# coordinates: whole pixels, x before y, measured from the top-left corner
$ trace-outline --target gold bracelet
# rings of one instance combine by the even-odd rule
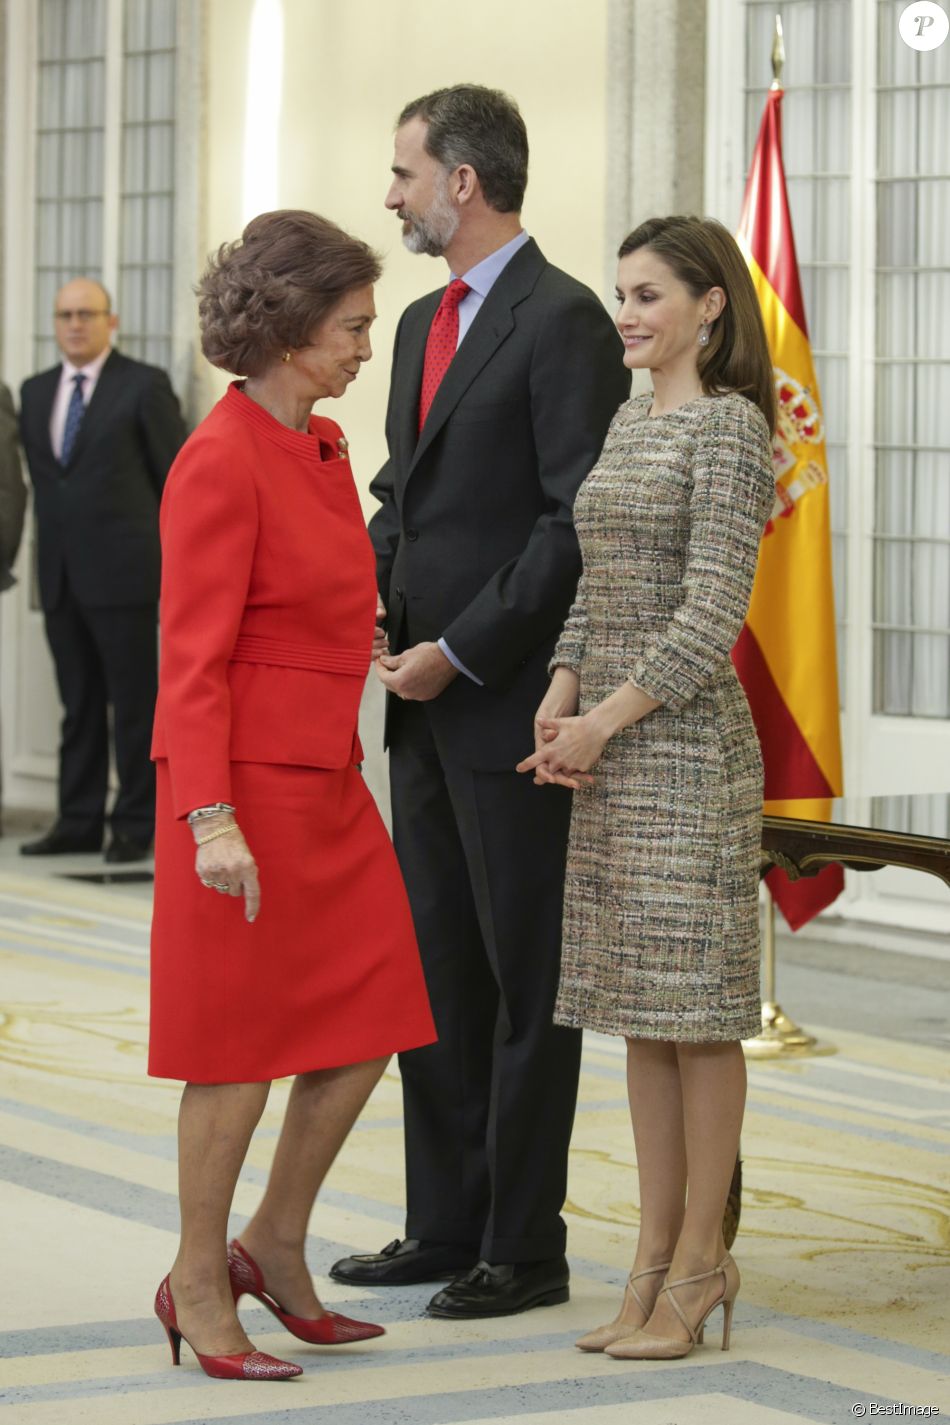
[[[221,827],[201,837],[195,839],[195,846],[199,847],[227,834],[239,829],[236,823],[232,823],[226,826]]]

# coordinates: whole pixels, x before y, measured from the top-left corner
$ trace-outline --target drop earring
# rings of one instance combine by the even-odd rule
[[[288,350],[283,353],[281,360],[285,363],[288,363],[291,359],[291,354],[289,350]]]
[[[698,344],[703,347],[709,345],[710,335],[709,323],[704,322],[699,329],[698,338]]]

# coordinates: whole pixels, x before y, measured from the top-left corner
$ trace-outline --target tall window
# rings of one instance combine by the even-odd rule
[[[877,348],[874,541],[874,712],[943,718],[950,714],[950,273],[950,150],[950,41],[933,52],[919,53],[894,39],[894,6],[881,4],[878,9],[877,118]]]
[[[120,219],[119,293],[123,345],[130,355],[169,368],[172,344],[176,53],[176,0],[125,0],[122,129],[122,177]]]
[[[51,319],[56,291],[69,277],[80,274],[102,277],[105,114],[105,68],[106,0],[40,0],[38,35],[38,103],[36,145],[36,268],[34,316],[34,343],[36,367],[52,365],[57,358]]]
[[[120,342],[127,353],[169,368],[172,359],[174,202],[177,0],[40,0],[37,17],[36,226],[34,349],[37,368],[55,363],[58,354],[50,330],[56,288],[77,273],[97,277],[112,289],[121,321]]]
[[[946,237],[950,224],[950,41],[936,51],[917,53],[900,41],[896,24],[902,7],[891,0],[781,0],[788,59],[783,77],[785,162],[807,313],[827,427],[842,687],[846,639],[871,634],[871,714],[943,719],[950,714],[950,327],[950,261]],[[751,154],[768,82],[776,0],[745,0],[747,110],[745,144]],[[848,605],[848,518],[851,482],[863,482],[873,510],[869,522],[873,551],[869,608]],[[858,96],[853,89],[853,56],[870,42],[877,57],[868,119],[877,130],[876,159],[869,173],[855,166],[851,127]],[[875,186],[873,283],[851,265],[854,182]],[[855,351],[848,332],[854,302],[866,302],[877,311],[872,352]],[[850,424],[868,432],[873,468],[849,469]],[[875,378],[865,385],[853,380],[856,366],[869,357]]]

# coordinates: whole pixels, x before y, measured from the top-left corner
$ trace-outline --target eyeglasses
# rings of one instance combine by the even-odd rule
[[[67,323],[75,319],[86,325],[97,317],[110,314],[108,309],[91,310],[87,309],[77,309],[75,310],[56,310],[53,314],[56,321]]]

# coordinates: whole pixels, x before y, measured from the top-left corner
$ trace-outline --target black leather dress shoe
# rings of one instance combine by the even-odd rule
[[[529,1263],[493,1265],[482,1260],[470,1271],[436,1294],[428,1304],[428,1314],[439,1317],[488,1317],[515,1314],[535,1307],[565,1303],[569,1300],[569,1266],[564,1256],[555,1259]]]
[[[22,856],[46,856],[100,851],[102,843],[102,833],[82,834],[74,833],[55,825],[47,834],[33,841],[21,844],[19,851]]]
[[[352,1284],[383,1286],[405,1285],[451,1278],[469,1269],[477,1258],[477,1251],[452,1244],[443,1244],[411,1239],[396,1239],[377,1253],[349,1256],[334,1263],[328,1275],[335,1280]]]
[[[114,833],[105,853],[104,860],[110,864],[119,864],[139,861],[147,858],[150,853],[150,844],[138,842],[120,833]]]

